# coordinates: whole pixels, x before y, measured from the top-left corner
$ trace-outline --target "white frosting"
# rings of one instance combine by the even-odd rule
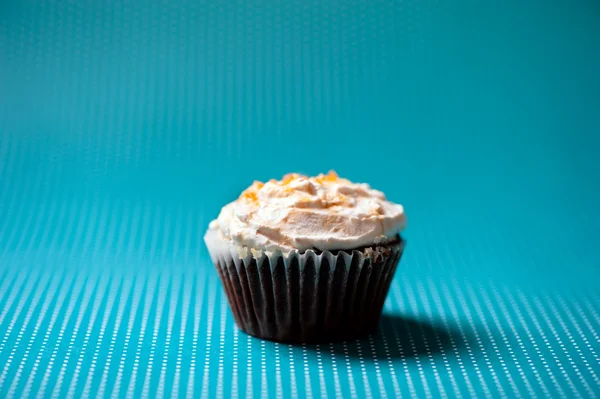
[[[316,248],[320,250],[331,250],[352,249],[391,241],[406,225],[406,217],[402,206],[388,201],[382,192],[372,189],[366,184],[353,183],[346,179],[339,178],[333,171],[328,174],[310,177],[294,174],[287,175],[280,181],[272,180],[264,184],[257,181],[250,187],[235,201],[222,208],[217,220],[211,222],[209,229],[218,231],[222,239],[246,247],[272,251],[278,249],[285,251]]]

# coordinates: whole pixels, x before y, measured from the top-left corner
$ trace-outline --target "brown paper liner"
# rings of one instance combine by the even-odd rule
[[[216,250],[207,243],[225,290],[235,321],[241,330],[256,337],[279,342],[302,343],[331,342],[356,339],[371,333],[376,329],[387,293],[404,248],[405,242],[400,239],[394,243],[351,251],[323,252],[318,254],[310,250],[303,253],[293,252],[284,256],[281,252],[257,257],[251,255],[241,258],[236,250]]]

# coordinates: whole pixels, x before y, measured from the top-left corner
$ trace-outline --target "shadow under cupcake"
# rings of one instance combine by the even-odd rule
[[[356,339],[373,332],[377,326],[388,290],[403,251],[405,243],[399,235],[407,223],[402,205],[390,203],[382,193],[364,184],[356,184],[331,173],[311,178],[295,174],[286,175],[281,181],[271,180],[265,184],[256,182],[235,201],[225,206],[217,219],[211,223],[205,237],[206,244],[224,287],[235,320],[240,329],[259,338],[282,342],[299,343],[331,342]]]

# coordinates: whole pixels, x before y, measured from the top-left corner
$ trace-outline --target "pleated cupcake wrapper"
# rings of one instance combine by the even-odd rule
[[[265,339],[283,342],[330,342],[356,339],[375,331],[389,287],[404,248],[404,241],[390,245],[347,252],[341,251],[334,253],[327,251],[318,254],[311,250],[301,253],[296,251],[286,254],[278,252],[256,256],[251,253],[241,259],[240,249],[206,237],[208,247],[223,284],[234,318],[240,329],[251,335]]]

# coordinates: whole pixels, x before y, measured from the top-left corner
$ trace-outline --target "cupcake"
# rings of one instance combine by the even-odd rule
[[[388,201],[382,192],[372,189],[369,185],[354,183],[331,172],[310,178],[299,174],[287,174],[281,181],[271,180],[267,183],[255,182],[234,201],[223,207],[217,219],[211,222],[204,238],[212,260],[218,271],[235,320],[240,329],[251,335],[264,339],[289,343],[312,342],[328,342],[357,339],[376,330],[386,295],[406,243],[399,237],[407,222],[403,207]]]

